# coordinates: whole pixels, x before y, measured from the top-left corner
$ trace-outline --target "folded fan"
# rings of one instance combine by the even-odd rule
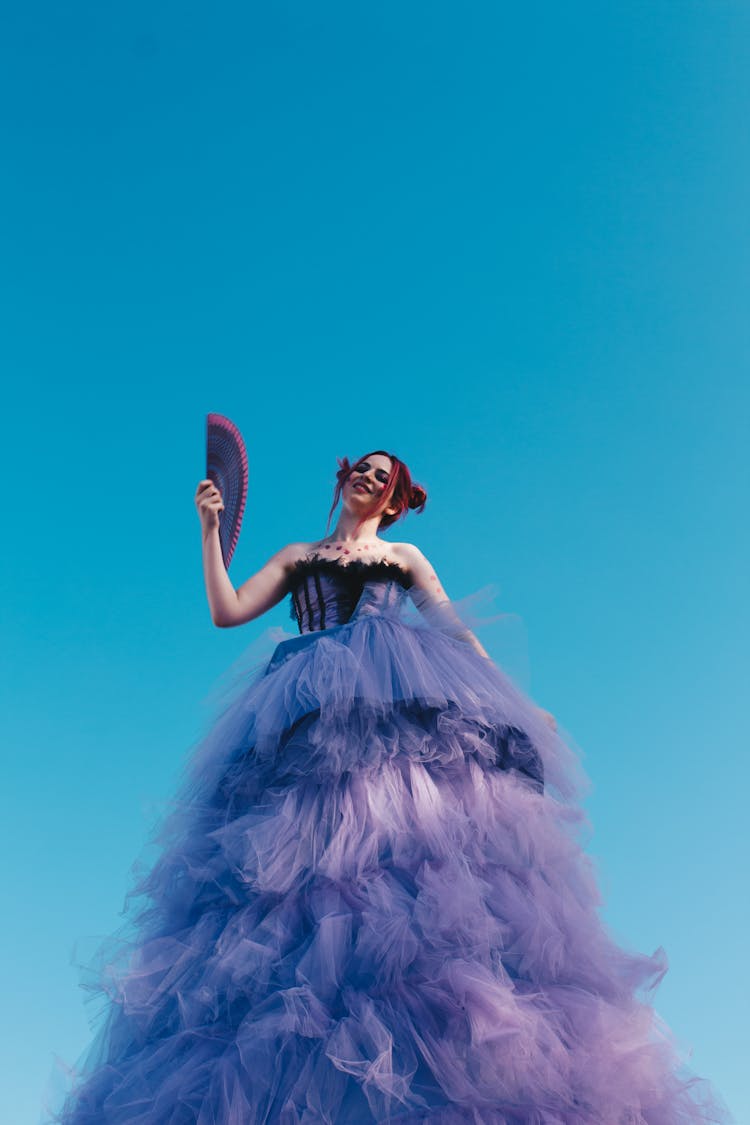
[[[209,412],[206,417],[206,477],[214,483],[220,491],[224,506],[219,522],[219,535],[224,565],[228,567],[238,540],[248,491],[248,462],[245,444],[237,427],[224,415]]]

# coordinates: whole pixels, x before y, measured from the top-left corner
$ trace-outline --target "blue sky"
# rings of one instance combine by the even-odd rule
[[[587,805],[607,920],[624,944],[648,952],[663,944],[671,964],[654,1002],[701,1074],[714,1081],[739,1121],[750,1119],[742,1042],[748,1005],[747,894],[748,459],[748,348],[750,9],[732,0],[567,5],[299,4],[206,6],[158,2],[117,5],[28,3],[4,14],[0,42],[3,244],[0,266],[5,457],[2,851],[10,912],[3,936],[8,1121],[36,1124],[57,1056],[74,1062],[90,1038],[71,953],[76,941],[113,931],[153,814],[170,796],[183,759],[211,718],[211,692],[224,671],[270,624],[291,628],[286,604],[241,631],[213,630],[203,594],[194,488],[203,473],[203,416],[214,409],[236,420],[247,440],[251,479],[247,514],[231,573],[237,585],[285,542],[323,535],[337,458],[380,446],[398,452],[429,491],[428,507],[388,535],[417,542],[455,598],[493,584],[510,624],[488,630],[485,642],[577,741],[593,786]]]

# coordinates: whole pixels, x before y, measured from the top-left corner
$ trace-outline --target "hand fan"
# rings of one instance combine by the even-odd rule
[[[248,462],[245,444],[237,427],[226,416],[210,412],[206,417],[206,476],[219,488],[225,508],[220,512],[219,535],[224,565],[228,567],[238,540],[248,491]]]

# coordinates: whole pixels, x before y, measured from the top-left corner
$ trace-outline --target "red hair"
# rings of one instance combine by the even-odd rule
[[[347,457],[337,458],[339,468],[336,474],[337,481],[326,527],[327,531],[333,513],[339,501],[345,481],[358,465],[372,455],[380,454],[389,458],[391,465],[386,485],[376,507],[358,521],[357,528],[366,520],[379,513],[384,513],[386,508],[395,506],[396,510],[393,514],[382,514],[377,528],[385,528],[406,515],[409,510],[414,509],[420,512],[424,509],[427,498],[426,490],[420,485],[413,482],[407,465],[393,454],[383,450],[374,450],[360,458],[352,465]]]

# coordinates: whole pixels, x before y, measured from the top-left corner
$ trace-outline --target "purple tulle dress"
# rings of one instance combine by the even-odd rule
[[[726,1119],[708,1085],[683,1071],[671,1038],[645,997],[667,969],[663,950],[649,957],[625,951],[614,942],[600,918],[596,879],[577,837],[584,816],[576,799],[576,754],[502,670],[442,623],[407,608],[408,575],[394,563],[339,563],[313,556],[296,567],[290,591],[301,635],[285,640],[234,696],[188,764],[183,788],[158,829],[158,856],[131,893],[140,903],[127,935],[103,948],[95,987],[104,1000],[96,1036],[78,1065],[55,1120],[70,1125],[363,1125],[370,1122],[511,1125],[670,1125]]]

